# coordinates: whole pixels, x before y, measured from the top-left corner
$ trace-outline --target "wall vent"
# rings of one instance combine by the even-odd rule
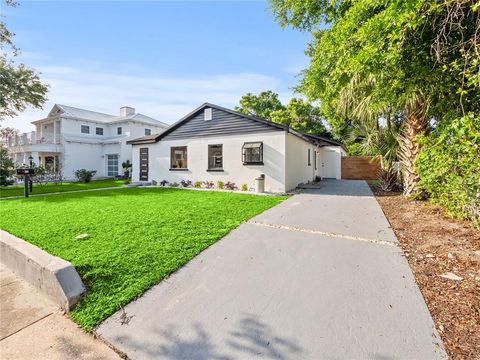
[[[204,111],[204,120],[207,121],[212,120],[212,108],[205,108]]]

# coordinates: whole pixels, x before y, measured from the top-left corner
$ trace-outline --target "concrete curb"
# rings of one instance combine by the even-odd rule
[[[80,277],[72,264],[62,259],[49,254],[37,247],[7,232],[0,229],[0,261],[8,267],[15,273],[37,288],[67,312],[71,310],[81,299],[86,290],[82,282]]]

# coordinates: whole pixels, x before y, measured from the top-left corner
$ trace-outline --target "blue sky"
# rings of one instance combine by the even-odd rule
[[[154,1],[142,2],[86,1],[80,2],[58,1],[53,2],[33,1],[21,1],[17,8],[1,7],[9,28],[16,33],[15,43],[23,50],[20,60],[42,72],[42,79],[50,85],[49,101],[42,110],[30,109],[16,118],[4,121],[2,126],[14,126],[23,130],[30,130],[29,122],[44,117],[55,102],[110,113],[117,113],[120,106],[127,105],[134,107],[140,112],[168,123],[172,123],[205,101],[229,107],[236,105],[240,96],[246,92],[258,92],[265,89],[272,89],[280,94],[282,100],[287,101],[293,94],[291,88],[297,84],[296,74],[309,63],[304,51],[310,35],[289,29],[282,29],[274,20],[266,1]]]

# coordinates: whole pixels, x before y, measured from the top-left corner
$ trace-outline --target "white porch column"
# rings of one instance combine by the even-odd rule
[[[55,145],[57,142],[57,121],[55,120],[53,120],[53,141]]]

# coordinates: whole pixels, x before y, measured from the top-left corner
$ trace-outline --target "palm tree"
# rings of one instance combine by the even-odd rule
[[[366,154],[373,155],[378,154],[382,156],[382,168],[388,174],[388,178],[391,178],[393,162],[398,158],[400,162],[403,181],[404,195],[411,196],[418,192],[417,185],[419,178],[415,163],[420,150],[420,146],[417,140],[418,135],[427,130],[427,117],[429,105],[429,100],[422,92],[418,91],[409,96],[405,96],[397,111],[401,112],[403,120],[397,128],[391,121],[392,108],[390,104],[384,106],[375,102],[375,88],[377,84],[376,78],[371,75],[364,77],[355,75],[341,92],[336,105],[337,111],[344,116],[354,119],[351,136],[361,140],[359,149]],[[379,124],[379,118],[385,118],[387,126],[385,130]]]
[[[130,176],[130,170],[132,167],[131,161],[127,160],[126,161],[122,163],[122,167],[124,171],[124,176],[129,178]]]
[[[417,139],[418,136],[427,129],[427,119],[426,115],[429,107],[429,102],[421,95],[415,95],[407,101],[404,111],[405,119],[399,139],[399,150],[398,154],[401,164],[401,168],[403,179],[404,195],[409,196],[415,195],[418,191],[417,185],[420,179],[415,165],[417,157],[420,151],[420,146]]]

